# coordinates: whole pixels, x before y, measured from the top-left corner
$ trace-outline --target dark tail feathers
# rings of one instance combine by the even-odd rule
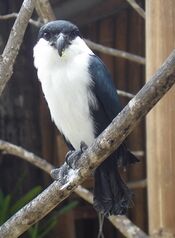
[[[130,163],[134,163],[138,161],[138,159],[127,150],[124,148],[126,151],[124,153],[124,150],[120,148],[119,148],[116,153],[113,154],[98,167],[95,172],[95,176],[94,199],[94,207],[97,211],[102,213],[107,216],[110,215],[121,215],[125,214],[132,203],[132,193],[122,179],[119,172],[117,167],[118,167],[121,162],[121,157],[122,159],[122,165],[126,166],[126,165]],[[124,155],[120,154],[121,150]],[[124,157],[122,156],[125,155]]]

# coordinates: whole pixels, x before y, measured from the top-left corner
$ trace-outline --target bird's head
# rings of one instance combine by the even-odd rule
[[[43,40],[44,40],[52,47],[57,50],[60,57],[62,56],[64,51],[68,48],[77,37],[81,37],[79,30],[77,26],[68,21],[62,20],[56,20],[58,21],[53,21],[46,24],[41,27],[38,36],[38,41]]]

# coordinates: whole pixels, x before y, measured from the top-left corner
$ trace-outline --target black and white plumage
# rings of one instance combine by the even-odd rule
[[[67,21],[63,21],[59,20],[48,23],[42,27],[39,32],[38,41],[34,48],[34,64],[37,69],[39,79],[47,102],[50,110],[51,116],[57,127],[64,137],[70,149],[78,150],[82,141],[89,146],[94,140],[110,123],[116,115],[120,112],[121,108],[117,94],[109,72],[101,60],[90,50],[81,37],[79,30],[75,25]],[[124,214],[129,206],[131,201],[131,193],[121,178],[116,165],[136,162],[137,160],[126,148],[123,144],[115,152],[96,169],[95,174],[94,203],[94,207],[99,211],[105,214]]]

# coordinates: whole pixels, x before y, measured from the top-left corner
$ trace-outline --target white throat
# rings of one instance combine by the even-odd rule
[[[92,52],[81,38],[77,37],[67,49],[63,53],[62,57],[59,56],[57,51],[45,40],[41,38],[34,48],[34,64],[38,71],[38,77],[41,83],[43,91],[49,107],[52,118],[58,128],[68,141],[72,144],[75,149],[79,149],[80,143],[83,140],[88,146],[93,142],[95,133],[95,126],[90,111],[90,106],[97,107],[97,103],[95,97],[90,89],[93,83],[88,71],[90,53],[92,56]]]

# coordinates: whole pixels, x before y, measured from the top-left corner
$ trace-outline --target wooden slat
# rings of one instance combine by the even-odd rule
[[[140,55],[144,55],[144,40],[143,42],[144,34],[144,22],[142,18],[131,8],[128,12],[128,30],[127,34],[128,42],[128,51]],[[136,224],[142,229],[146,231],[147,227],[147,216],[146,197],[147,197],[145,189],[134,189],[134,195],[133,199],[134,201],[134,205],[132,209],[130,209],[130,213],[132,218],[132,221]],[[144,71],[144,66],[138,65],[128,61],[126,85],[126,90],[133,93],[137,93],[144,83],[145,72]],[[144,142],[145,137],[144,122],[143,120],[135,129],[133,133],[128,137],[128,144],[129,148],[133,151],[144,150],[145,140]],[[128,177],[130,181],[134,181],[144,179],[146,175],[145,174],[145,157],[140,158],[140,163],[129,167],[128,172]]]
[[[160,234],[164,237],[174,237],[175,233],[175,227],[174,223],[175,219],[175,211],[174,207],[175,195],[175,187],[174,183],[175,175],[175,130],[174,126],[175,118],[175,86],[170,91],[158,104],[147,117],[147,136],[148,174],[148,191],[149,213],[149,229],[151,234]],[[157,1],[147,0],[146,3],[146,44],[147,66],[147,80],[152,75],[172,50],[175,46],[175,0],[161,0]]]
[[[128,13],[127,11],[123,11],[115,17],[115,48],[118,49],[122,50],[127,51],[127,37],[128,25]],[[114,71],[114,79],[116,87],[121,90],[126,90],[126,86],[127,82],[126,83],[127,76],[126,78],[127,68],[127,62],[125,59],[119,58],[115,58],[114,60],[115,64]],[[121,97],[121,102],[123,106],[128,102],[128,99],[123,97]]]
[[[114,41],[114,28],[113,19],[112,21],[111,17],[100,22],[99,29],[99,43],[103,45],[113,47]],[[108,55],[101,53],[100,52],[100,57],[102,60],[106,65],[112,75],[113,79],[114,77],[114,61],[112,57]]]

